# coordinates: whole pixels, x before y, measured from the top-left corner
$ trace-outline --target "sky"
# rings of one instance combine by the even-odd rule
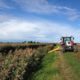
[[[76,42],[80,42],[80,7],[80,0],[0,0],[0,42],[15,42],[24,41],[28,41],[32,40],[32,41],[49,42],[59,42],[61,37],[64,36],[74,36]]]

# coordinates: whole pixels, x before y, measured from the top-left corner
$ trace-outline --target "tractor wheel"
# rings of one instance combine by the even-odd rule
[[[65,48],[62,48],[62,51],[63,53],[67,51],[66,50]]]
[[[74,52],[78,52],[78,48],[76,44],[74,47]]]
[[[71,47],[71,51],[74,52],[74,47]]]

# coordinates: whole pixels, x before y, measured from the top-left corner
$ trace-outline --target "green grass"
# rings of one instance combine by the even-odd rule
[[[55,66],[55,63],[57,59],[57,55],[55,53],[52,53],[48,54],[45,56],[41,65],[42,66],[40,70],[35,73],[32,79],[33,80],[63,80],[61,79],[56,79],[57,76],[58,78],[60,71],[59,73],[59,69]]]
[[[76,75],[80,80],[80,63],[76,58],[74,54],[75,53],[65,53],[64,56],[68,63],[71,67],[73,71],[75,73],[75,77]]]
[[[70,73],[72,74],[65,75],[66,74],[68,73],[66,71],[65,73],[63,76],[62,72],[63,74],[64,72],[61,71],[64,69],[61,70],[59,65],[56,63],[59,62],[60,64],[59,57],[61,56],[56,53],[54,53],[46,54],[46,55],[43,59],[42,64],[41,62],[41,67],[37,72],[33,74],[33,76],[31,80],[69,80],[67,79],[71,80],[69,79],[74,80],[80,80],[80,61],[79,63],[78,58],[77,60],[74,54],[74,53],[70,53],[72,52],[68,53],[62,54],[63,56],[63,60],[66,60],[61,62],[64,62],[65,62],[66,66],[67,64],[70,69],[69,74]],[[66,70],[63,71],[69,70],[65,65],[64,66],[64,68],[67,68]],[[68,75],[72,76],[72,78],[68,78]],[[61,63],[63,64],[65,63]]]

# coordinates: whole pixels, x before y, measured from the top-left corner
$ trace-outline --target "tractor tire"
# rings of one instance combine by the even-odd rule
[[[74,52],[78,52],[78,48],[76,44],[74,47]]]
[[[62,52],[65,53],[66,51],[66,49],[64,48],[62,48]]]
[[[74,52],[74,47],[71,47],[71,52]]]

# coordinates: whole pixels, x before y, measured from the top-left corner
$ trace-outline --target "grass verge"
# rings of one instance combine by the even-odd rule
[[[73,53],[67,53],[65,54],[64,55],[64,56],[67,62],[71,67],[73,71],[75,74],[75,75],[78,79],[79,80],[80,80],[80,63],[75,56],[75,54]]]
[[[56,66],[57,62],[56,64],[57,56],[55,53],[51,53],[47,54],[44,58],[42,64],[41,62],[41,66],[40,70],[39,70],[33,75],[32,80],[64,80],[60,77],[60,73],[58,67]]]

